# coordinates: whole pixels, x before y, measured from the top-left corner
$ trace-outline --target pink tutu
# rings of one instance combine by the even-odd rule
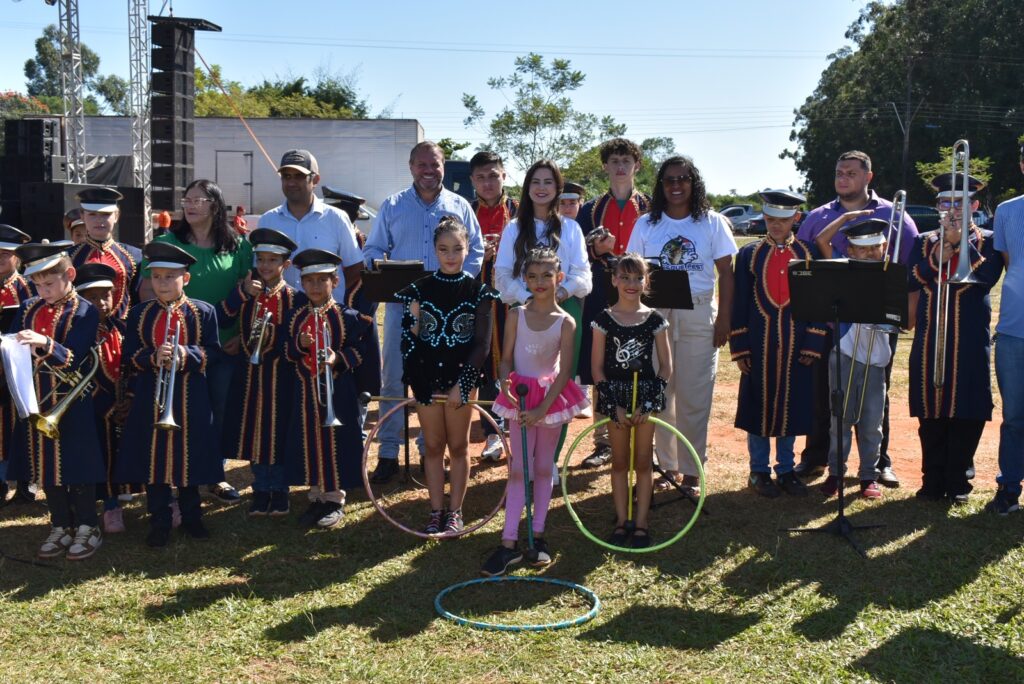
[[[559,425],[570,422],[581,411],[591,404],[581,389],[574,381],[569,380],[565,387],[551,405],[543,421],[544,425]],[[547,390],[553,383],[555,376],[544,376],[540,378],[523,376],[513,371],[509,376],[511,390],[514,394],[518,384],[526,384],[529,390],[525,398],[525,405],[528,410],[538,406],[547,394]],[[493,412],[506,419],[516,420],[518,415],[518,407],[510,402],[507,396],[500,394],[493,405]]]

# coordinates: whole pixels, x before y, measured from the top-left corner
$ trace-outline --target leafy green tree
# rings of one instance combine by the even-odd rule
[[[609,182],[601,164],[599,151],[600,145],[595,145],[579,155],[562,171],[565,178],[583,185],[587,191],[587,198],[590,199],[607,191]],[[643,155],[641,167],[636,176],[635,186],[644,193],[650,194],[659,167],[662,161],[676,153],[673,139],[665,137],[645,138],[640,144]]]
[[[913,162],[932,157],[935,150],[960,138],[969,138],[973,153],[992,159],[991,197],[1020,182],[1015,141],[1024,126],[1020,92],[1024,92],[1024,4],[1016,0],[962,0],[956,3],[936,3],[920,0],[870,1],[845,35],[855,46],[834,52],[815,90],[797,111],[790,140],[796,144],[781,155],[792,158],[806,179],[806,188],[815,204],[832,197],[835,158],[845,150],[860,149],[871,155],[875,174],[873,185],[882,196],[889,197],[905,183],[911,201],[930,202],[931,191],[914,172]]]
[[[922,184],[931,187],[931,180],[938,175],[951,172],[952,158],[952,146],[938,148],[938,161],[934,162],[919,161],[915,163],[915,169]],[[972,156],[969,161],[969,174],[988,184],[993,176],[991,172],[992,160],[986,157],[976,157]],[[958,169],[962,169],[962,166],[958,165]]]
[[[460,159],[458,152],[471,146],[471,143],[467,142],[459,142],[450,137],[446,137],[437,141],[437,143],[444,153],[444,159]]]
[[[595,115],[578,111],[573,106],[571,94],[583,85],[586,76],[580,71],[573,70],[570,60],[556,58],[546,64],[542,55],[531,53],[515,59],[515,67],[512,75],[488,78],[487,84],[491,89],[500,92],[509,103],[486,124],[489,141],[488,146],[518,167],[525,169],[539,159],[549,158],[564,166],[588,149],[598,137],[605,138],[623,134],[625,128],[609,116],[599,118]],[[464,123],[468,126],[478,126],[488,117],[476,96],[464,93],[461,100],[468,113]]]
[[[24,71],[26,78],[27,93],[45,103],[54,113],[65,113],[61,96],[61,47],[57,25],[50,24],[44,28],[42,36],[35,40],[36,55],[25,62]],[[129,109],[128,82],[115,75],[104,76],[99,73],[100,57],[83,42],[81,49],[83,78],[86,91],[83,95],[83,108],[87,115],[99,114],[101,109],[99,97],[110,110],[118,114],[127,114]]]

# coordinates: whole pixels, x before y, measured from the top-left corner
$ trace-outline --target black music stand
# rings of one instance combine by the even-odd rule
[[[836,259],[813,261],[791,261],[788,268],[792,313],[794,320],[805,322],[831,321],[834,325],[833,348],[835,378],[842,378],[839,329],[841,323],[886,324],[906,327],[908,317],[907,304],[907,272],[903,264]],[[825,533],[842,537],[863,557],[868,557],[852,535],[855,530],[882,528],[885,524],[853,525],[845,515],[844,481],[846,472],[846,458],[842,459],[839,475],[837,517],[830,522],[815,528],[782,528],[786,532],[805,533]],[[838,454],[843,455],[843,394],[837,381],[830,397]]]
[[[362,272],[362,290],[368,301],[375,303],[399,303],[394,294],[428,274],[422,261],[374,260],[375,270],[366,270]],[[412,481],[410,462],[409,427],[409,410],[407,405],[403,408],[404,464],[404,481]],[[403,396],[408,396],[408,387],[403,385]],[[378,404],[378,411],[381,416],[383,412]]]

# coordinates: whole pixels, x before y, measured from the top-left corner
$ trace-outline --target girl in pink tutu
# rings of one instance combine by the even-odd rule
[[[522,561],[523,555],[518,546],[520,519],[525,507],[522,430],[525,425],[530,474],[533,481],[533,524],[534,548],[537,553],[535,566],[551,563],[551,555],[544,537],[545,522],[552,491],[551,477],[562,426],[572,420],[589,403],[582,391],[571,379],[574,350],[575,322],[556,302],[556,293],[564,278],[559,259],[553,249],[535,248],[527,254],[523,267],[524,281],[532,296],[525,305],[511,309],[507,317],[499,375],[502,379],[502,391],[494,406],[494,412],[510,421],[509,432],[511,440],[510,479],[506,502],[505,521],[501,544],[484,565],[483,574],[490,576],[501,575],[512,565]],[[515,389],[523,383],[529,390],[525,397],[525,411],[519,412]]]

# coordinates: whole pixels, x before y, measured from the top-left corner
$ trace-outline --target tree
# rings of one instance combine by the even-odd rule
[[[510,104],[495,115],[487,125],[490,148],[502,155],[516,166],[525,169],[541,158],[553,159],[561,165],[566,165],[591,146],[597,137],[612,137],[624,133],[625,127],[616,123],[611,116],[599,118],[595,115],[577,111],[573,106],[570,94],[583,86],[586,77],[581,71],[573,70],[569,60],[553,58],[548,65],[540,54],[532,53],[515,59],[515,68],[512,75],[488,78],[487,84],[491,89],[500,92]],[[480,124],[487,116],[476,96],[464,93],[461,101],[469,113],[464,122],[468,127]]]
[[[458,159],[458,152],[471,146],[471,143],[467,142],[459,142],[450,137],[446,137],[437,141],[438,146],[440,147],[446,160],[453,159]]]
[[[61,83],[61,48],[59,30],[52,23],[44,28],[42,36],[35,41],[36,56],[25,62],[24,69],[28,94],[37,98],[56,113],[64,113]],[[86,114],[91,115],[100,113],[100,102],[95,96],[99,96],[109,109],[118,114],[127,114],[129,110],[128,82],[115,75],[104,76],[99,74],[100,57],[83,42],[80,47],[84,85],[87,92],[83,93],[83,107]]]
[[[213,64],[210,75],[197,68],[195,72],[195,116],[236,116],[235,107],[245,117],[317,118],[338,119],[367,118],[369,114],[367,103],[360,99],[355,88],[353,75],[338,75],[321,68],[314,75],[315,81],[311,86],[305,77],[293,77],[279,78],[273,81],[266,80],[247,89],[240,82],[223,79],[220,65]],[[221,87],[229,94],[224,94]]]
[[[932,3],[921,0],[897,0],[893,2],[870,1],[845,35],[855,46],[834,52],[814,92],[796,112],[790,139],[796,145],[780,155],[793,158],[806,180],[805,188],[815,204],[832,197],[835,158],[845,150],[860,149],[872,156],[875,190],[889,198],[905,181],[911,201],[931,203],[931,189],[914,176],[913,161],[932,157],[935,150],[960,138],[969,138],[974,153],[992,159],[991,196],[998,196],[1019,182],[1014,141],[1024,127],[1024,68],[1024,5],[1017,0],[963,0],[957,3]]]
[[[937,176],[950,173],[952,169],[952,146],[938,148],[938,162],[915,162],[915,169],[922,184],[931,187],[931,180]],[[969,161],[969,175],[977,178],[987,184],[990,182],[992,176],[991,172],[992,160],[986,157],[976,157],[972,156]],[[962,165],[958,165],[958,170],[962,170]],[[959,191],[960,185],[955,187]]]
[[[4,122],[8,119],[20,119],[30,114],[45,114],[50,113],[49,108],[37,98],[10,91],[0,93],[0,153],[4,152],[4,139],[6,126]]]

